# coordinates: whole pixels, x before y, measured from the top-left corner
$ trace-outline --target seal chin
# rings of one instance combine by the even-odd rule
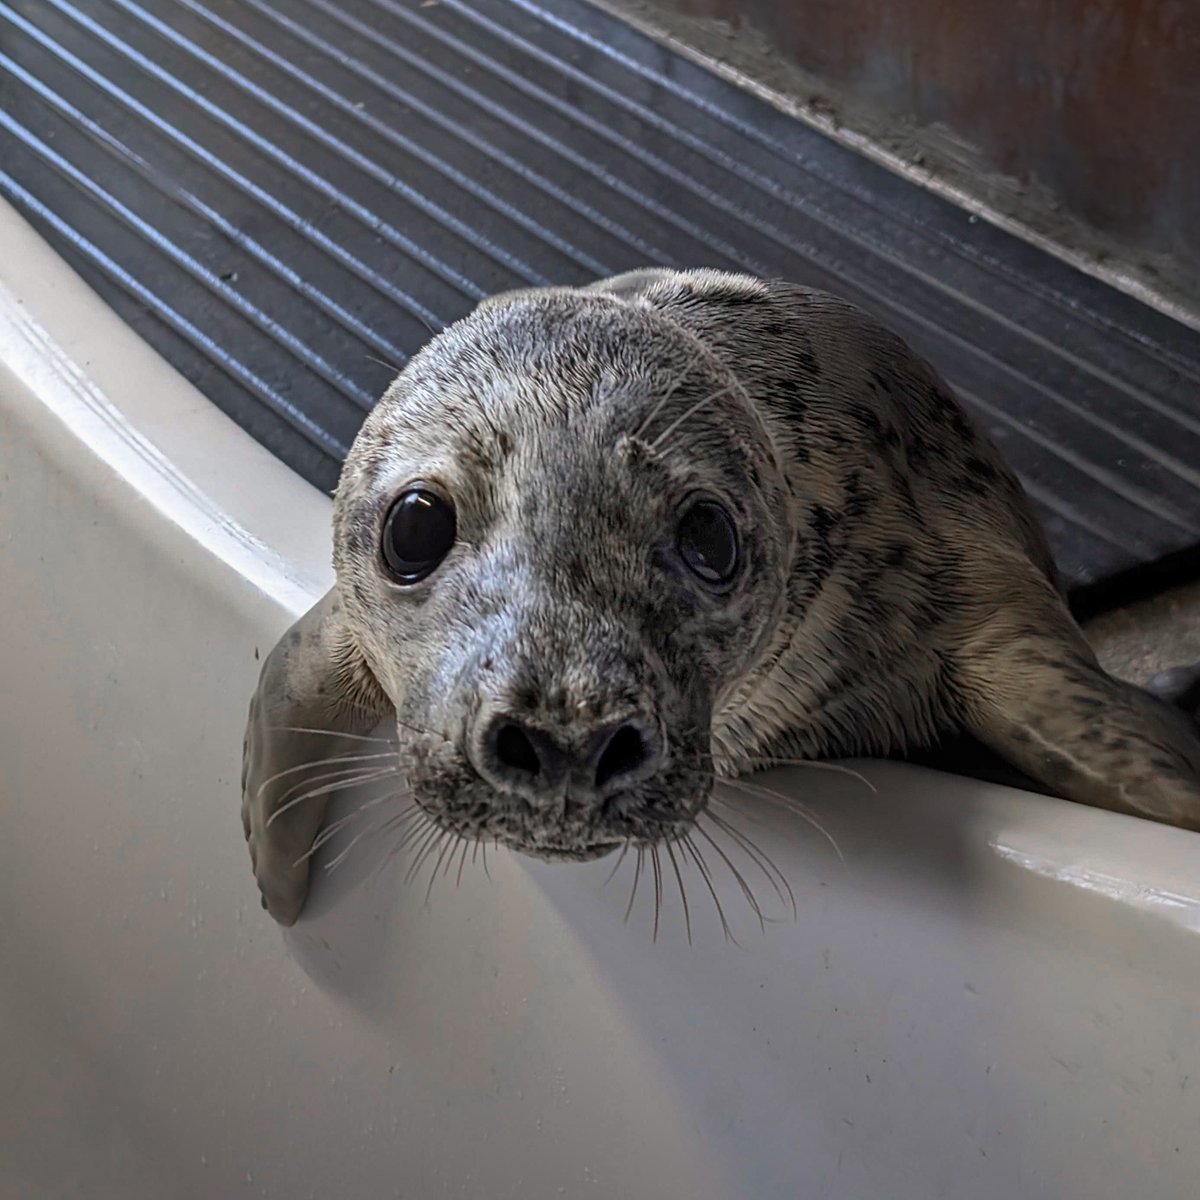
[[[539,844],[533,845],[510,842],[511,848],[527,856],[550,862],[585,862],[603,857],[622,846],[620,840],[610,842],[600,842],[582,846],[558,846],[551,844]]]

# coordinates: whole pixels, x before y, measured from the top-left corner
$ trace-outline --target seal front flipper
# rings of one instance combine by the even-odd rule
[[[1015,598],[964,640],[958,656],[958,681],[968,729],[986,745],[1057,794],[1073,800],[1200,831],[1200,735],[1194,722],[1183,712],[1146,691],[1106,675],[1063,605],[1057,603],[1057,621],[1045,623],[1047,584],[1039,580],[1029,584],[1044,593],[1023,604]],[[1019,619],[1022,612],[1038,612],[1038,628]]]
[[[390,710],[390,705],[374,680],[343,623],[336,587],[293,625],[265,659],[251,704],[243,749],[242,812],[244,830],[264,905],[279,924],[292,925],[297,918],[307,897],[311,849],[327,808],[329,793],[321,790],[331,771],[382,761],[360,759],[380,746],[361,741]]]

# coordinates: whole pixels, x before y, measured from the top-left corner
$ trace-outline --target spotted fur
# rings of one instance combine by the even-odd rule
[[[734,776],[780,758],[884,754],[920,746],[949,731],[969,731],[1050,790],[1076,800],[1200,829],[1200,743],[1182,715],[1101,671],[1061,599],[1049,550],[1017,480],[935,371],[895,335],[852,305],[811,289],[718,272],[645,271],[579,289],[539,289],[492,298],[413,358],[366,421],[343,471],[334,511],[336,588],[268,658],[248,725],[244,817],[260,886],[275,917],[294,921],[307,889],[306,852],[322,823],[323,795],[266,825],[282,794],[262,781],[321,753],[315,735],[285,734],[279,726],[318,727],[354,738],[394,712],[402,777],[415,802],[444,829],[547,857],[581,858],[680,836],[708,801],[714,776]],[[510,712],[568,742],[615,715],[633,714],[662,738],[653,772],[604,804],[538,804],[488,785],[477,766],[479,732],[491,712]],[[414,479],[437,483],[456,503],[459,541],[436,573],[413,588],[392,584],[380,567],[380,528],[391,499]],[[716,497],[736,519],[743,567],[731,586],[718,594],[681,565],[673,540],[680,510],[696,494]]]

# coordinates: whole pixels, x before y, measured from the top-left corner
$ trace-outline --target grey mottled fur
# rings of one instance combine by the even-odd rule
[[[1200,829],[1200,742],[1180,713],[1102,672],[1062,601],[1045,541],[1015,478],[936,373],[893,334],[853,306],[809,289],[722,273],[649,270],[581,289],[541,289],[496,297],[441,334],[410,362],[366,421],[343,471],[334,509],[336,588],[282,640],[265,664],[248,725],[243,815],[258,880],[272,915],[290,924],[307,891],[307,851],[323,821],[324,795],[294,806],[266,827],[286,791],[263,781],[298,764],[361,749],[353,740],[394,711],[405,786],[441,827],[549,857],[590,857],[623,843],[668,839],[686,830],[709,797],[713,775],[734,776],[776,758],[880,754],[927,743],[945,730],[969,731],[1058,795]],[[488,785],[477,768],[479,732],[491,712],[512,712],[568,743],[616,717],[634,716],[662,739],[651,772],[605,804],[542,803]],[[437,482],[456,502],[459,540],[437,572],[416,587],[397,587],[380,568],[380,526],[392,498],[412,480]],[[687,573],[672,546],[680,505],[698,492],[718,498],[736,518],[745,568],[728,591],[718,595]],[[283,731],[284,726],[335,730],[346,740]]]

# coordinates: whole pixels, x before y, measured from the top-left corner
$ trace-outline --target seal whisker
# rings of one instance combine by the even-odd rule
[[[329,824],[321,830],[315,838],[309,855],[318,850],[348,825],[362,815],[366,811],[398,796],[398,792],[391,792],[381,796],[375,797],[358,806],[350,813]]]
[[[745,780],[722,779],[718,783],[752,796],[761,796],[782,805],[790,811],[794,812],[822,835],[834,850],[842,864],[845,865],[846,859],[837,841],[832,834],[802,802],[781,792],[761,784],[755,784]]]
[[[264,730],[268,732],[290,732],[332,737],[353,741],[381,743],[393,746],[397,745],[396,739],[357,734],[341,731],[313,727],[290,725],[278,725],[276,726],[265,726]]]
[[[310,785],[342,778],[352,778],[356,776],[374,774],[379,771],[395,771],[396,767],[383,767],[377,763],[360,763],[352,766],[345,766],[326,772],[310,776],[290,784],[277,798],[277,803],[283,803],[297,791]],[[311,768],[319,764],[304,764]]]
[[[392,758],[396,756],[394,750],[380,753],[338,756],[317,760],[312,760],[286,768],[272,775],[263,781],[259,786],[256,797],[261,799],[264,791],[269,785],[279,779],[302,771],[315,769],[337,763],[364,763],[373,759]]]
[[[706,811],[706,815],[711,822],[729,836],[751,859],[768,880],[782,903],[790,906],[794,919],[798,914],[794,894],[786,878],[770,858],[743,832],[739,830],[729,821],[710,811]]]
[[[393,814],[387,817],[379,828],[380,834],[389,833],[402,824],[412,819],[419,810],[419,806],[413,800],[398,813]]]
[[[369,834],[378,833],[390,823],[390,819],[381,825],[370,826],[357,834],[325,867],[326,872],[330,873],[344,862],[358,842]],[[330,838],[326,837],[320,844],[324,844]],[[319,847],[314,842],[313,852]],[[360,810],[350,816],[359,815]],[[341,825],[342,821],[336,824]]]
[[[395,778],[397,773],[392,769],[382,769],[371,773],[356,774],[348,778],[342,778],[308,790],[293,798],[274,812],[267,820],[264,827],[269,829],[275,820],[289,810],[306,801],[318,797],[329,795],[337,791]]]
[[[364,358],[368,360],[395,372],[399,373],[403,368],[399,365],[377,356],[370,354],[364,354]]]
[[[746,761],[745,768],[751,770],[766,769],[778,766],[785,766],[828,771],[849,776],[866,787],[873,793],[879,791],[872,782],[860,773],[839,763],[800,758],[780,757],[772,755]]]
[[[286,806],[286,801],[303,787],[342,780],[337,786],[348,787],[353,785],[356,779],[361,779],[380,774],[397,774],[399,767],[384,767],[377,763],[368,763],[353,767],[342,767],[317,775],[311,775],[288,786],[287,790],[281,793],[275,803]],[[268,824],[273,821],[280,810],[276,810],[268,819]]]
[[[450,853],[445,865],[443,872],[443,877],[448,877],[453,867],[454,857],[454,852],[461,841],[464,849],[470,844],[467,841],[461,834],[456,831],[452,831],[452,836],[453,840],[450,847]]]
[[[343,847],[341,851],[338,851],[337,856],[328,863],[325,864],[325,871],[332,871],[346,859],[347,854],[369,833],[377,832],[380,827],[374,826],[369,826],[365,829],[363,829],[350,840],[348,845]],[[318,845],[314,842],[312,849],[297,859],[293,865],[298,866],[307,858],[311,858],[330,838],[326,838]],[[339,831],[335,829],[330,833],[330,837]]]
[[[656,942],[659,928],[662,900],[662,873],[657,844],[651,844],[650,849],[654,884],[655,902],[652,941]]]
[[[460,886],[467,857],[467,851],[472,847],[472,842],[465,838],[461,838],[462,844],[462,852],[460,856],[455,885],[456,889]]]
[[[393,859],[407,837],[415,828],[420,828],[421,806],[415,802],[390,817],[377,829],[380,836],[391,833],[405,826],[409,826],[376,867],[373,873],[377,875]]]
[[[698,824],[694,827],[698,833],[707,840],[721,858],[739,886],[740,890],[757,917],[762,931],[765,935],[766,917],[748,882],[724,850],[703,827]]]
[[[397,853],[407,845],[415,841],[422,831],[426,831],[432,824],[432,820],[425,811],[416,805],[416,812],[414,821],[411,827],[405,831],[397,842],[393,853]]]
[[[373,736],[306,726],[281,725],[264,727],[270,731],[299,733],[311,735],[331,737],[361,742],[376,743],[397,747],[399,743],[396,738]],[[389,716],[397,726],[421,735],[434,735],[448,742],[453,740],[440,730],[426,728],[407,721],[393,713]]]
[[[416,869],[413,873],[412,883],[419,882],[421,870],[428,861],[433,860],[433,870],[430,880],[430,887],[438,873],[438,859],[434,858],[434,854],[441,854],[445,849],[446,842],[450,837],[448,830],[438,828],[437,837],[426,843],[416,863]],[[424,898],[428,901],[428,892]]]
[[[421,811],[415,800],[399,813],[388,817],[376,828],[375,832],[381,837],[409,825],[410,829],[400,836],[399,843],[403,843],[403,838],[414,828],[419,827]],[[372,874],[372,878],[380,874],[384,868],[391,862],[398,848],[394,845],[388,852],[377,864]]]
[[[427,839],[423,839],[405,882],[416,882],[426,861],[442,848],[449,833],[434,822],[432,829],[432,835]]]
[[[714,813],[707,813],[711,820],[721,829],[744,851],[766,876],[780,901],[791,908],[793,919],[797,916],[796,902],[789,882],[771,858],[743,831],[738,829],[729,821]]]
[[[627,838],[616,861],[616,862],[606,877],[600,889],[605,888],[612,880],[616,874],[624,860],[629,850],[631,843]]]
[[[418,805],[414,805],[416,811],[412,818],[412,824],[400,836],[394,845],[380,864],[380,870],[391,863],[402,850],[427,831],[432,822],[428,815]]]
[[[342,863],[354,847],[366,834],[370,830],[362,830],[350,840],[348,844],[335,858],[325,865],[325,869],[327,873],[331,872]]]
[[[397,715],[394,719],[398,726],[416,734],[424,736],[435,736],[449,744],[453,744],[454,739],[439,729],[426,728],[401,719]]]
[[[683,850],[691,856],[701,874],[716,908],[725,939],[737,945],[737,941],[733,934],[714,886],[710,870],[700,851],[689,833],[684,836],[681,845]]]
[[[360,831],[351,840],[325,867],[326,873],[331,873],[344,862],[359,841],[370,833],[376,832],[377,828],[369,827]]]
[[[634,432],[633,437],[638,440],[644,437],[648,428],[674,396],[676,392],[693,368],[693,363],[689,362],[668,386],[665,392],[650,410]]]
[[[671,841],[667,840],[664,844],[675,876],[684,913],[686,933],[689,947],[692,943],[692,932],[689,906],[682,874]]]
[[[444,860],[450,863],[453,859],[453,853],[459,841],[459,835],[451,831],[445,831],[445,835],[439,852],[432,869],[424,898],[423,903],[428,904],[430,897],[440,869]]]
[[[636,849],[637,857],[635,870],[630,894],[623,920],[626,924],[630,917],[635,901],[644,860],[644,847],[639,845]]]
[[[658,449],[670,434],[704,407],[713,402],[737,390],[737,385],[729,385],[709,394],[692,405],[682,414],[673,421],[650,443],[652,449]]]
[[[423,861],[426,852],[440,837],[443,832],[432,820],[428,820],[423,835],[416,840],[416,846],[413,859],[406,872],[403,881],[406,886],[413,880]]]
[[[417,883],[420,871],[428,860],[443,846],[447,836],[447,832],[434,824],[432,835],[427,839],[423,839],[416,856],[405,877],[404,884]]]

